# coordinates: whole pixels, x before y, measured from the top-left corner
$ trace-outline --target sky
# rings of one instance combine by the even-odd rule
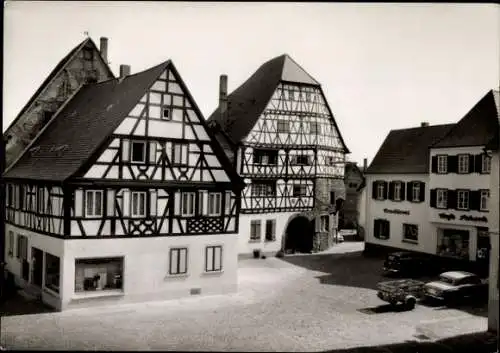
[[[120,63],[131,65],[132,73],[144,70],[171,58],[206,118],[217,107],[219,76],[227,73],[229,92],[237,88],[264,62],[286,52],[320,83],[345,142],[351,153],[347,159],[361,164],[366,157],[369,164],[390,130],[419,126],[424,121],[433,125],[459,121],[489,89],[498,88],[500,80],[500,7],[494,4],[328,3],[160,2],[81,2],[5,1],[4,6],[4,59],[3,126],[4,131],[57,63],[89,34],[98,46],[100,36],[109,37],[108,52],[111,69],[118,75]]]

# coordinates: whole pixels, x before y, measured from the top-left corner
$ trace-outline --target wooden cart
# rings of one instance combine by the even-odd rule
[[[380,299],[390,303],[392,305],[396,305],[401,302],[410,310],[414,308],[418,299],[423,298],[423,292],[424,282],[412,279],[401,279],[403,280],[398,280],[382,282],[377,285],[378,292],[377,295]]]

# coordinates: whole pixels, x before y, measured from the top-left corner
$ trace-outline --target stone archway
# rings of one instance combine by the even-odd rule
[[[289,220],[288,224],[285,230],[283,249],[285,253],[293,253],[297,252],[304,253],[311,253],[313,249],[313,243],[315,231],[315,226],[314,219],[310,220],[306,215],[299,214]]]

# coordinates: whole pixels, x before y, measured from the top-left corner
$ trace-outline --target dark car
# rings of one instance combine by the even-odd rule
[[[401,251],[403,252],[396,252],[389,254],[384,262],[383,268],[384,274],[389,274],[405,276],[420,276],[432,273],[436,268],[427,255],[423,254]]]
[[[469,272],[461,271],[449,271],[439,275],[439,280],[426,283],[424,287],[424,296],[427,298],[436,299],[444,302],[448,304],[455,303],[467,299],[472,299],[478,301],[486,300],[488,293],[488,280],[483,280],[477,275]]]

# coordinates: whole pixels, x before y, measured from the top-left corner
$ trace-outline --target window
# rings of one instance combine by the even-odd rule
[[[374,237],[378,239],[389,239],[390,235],[390,225],[389,221],[381,219],[375,219],[374,222]]]
[[[439,208],[443,209],[447,208],[447,190],[442,189],[438,189],[437,191],[436,189],[436,207]]]
[[[131,203],[132,201],[131,209],[131,213],[132,217],[145,217],[146,215],[146,200],[147,202],[146,192],[132,192],[131,195]]]
[[[447,160],[448,160],[446,155],[438,155],[437,158],[437,172],[441,174],[443,174],[447,173]]]
[[[377,183],[377,192],[376,197],[378,200],[382,200],[385,199],[385,188],[383,183]]]
[[[252,196],[274,196],[276,192],[276,187],[274,182],[254,182],[251,187],[252,189]]]
[[[316,122],[310,122],[310,133],[313,134],[320,134],[320,128],[318,123]]]
[[[102,191],[91,190],[87,190],[85,194],[85,201],[86,205],[85,208],[86,212],[85,213],[86,217],[102,217],[103,201],[103,195]]]
[[[253,163],[256,164],[274,165],[277,164],[278,151],[274,150],[263,150],[255,149],[253,153]]]
[[[28,255],[28,240],[26,236],[22,235],[18,235],[17,240],[17,255],[16,257],[22,260],[27,260],[28,258],[27,253]]]
[[[256,241],[260,240],[261,236],[261,221],[259,220],[252,220],[250,226],[251,227],[250,232],[250,240],[252,241]]]
[[[463,154],[459,155],[458,156],[458,173],[462,173],[461,174],[465,173],[469,173],[469,155]]]
[[[329,232],[329,217],[328,215],[324,215],[320,217],[320,231],[323,232]]]
[[[437,250],[437,255],[441,256],[458,258],[467,259],[469,258],[469,233],[468,231],[452,229],[438,229]]]
[[[311,101],[311,93],[310,91],[306,91],[305,93],[306,101],[309,102]]]
[[[396,182],[392,185],[394,185],[394,200],[399,201],[401,200],[401,184],[400,182]]]
[[[414,224],[403,224],[403,241],[407,241],[417,243],[418,241],[418,225]]]
[[[45,213],[44,200],[44,191],[45,191],[43,187],[39,187],[38,189],[37,206],[38,213],[43,214]]]
[[[280,133],[288,133],[289,131],[289,122],[281,119],[277,121],[277,132]]]
[[[485,154],[483,154],[482,157],[482,173],[490,173],[491,167],[491,157]]]
[[[187,193],[182,193],[182,197],[181,202],[182,200],[181,211],[181,215],[184,216],[193,216],[195,211],[195,193],[191,192],[185,192]]]
[[[326,165],[330,166],[334,166],[336,164],[335,161],[335,157],[331,156],[327,156],[326,159]]]
[[[413,182],[412,185],[412,201],[417,202],[419,202],[421,198],[420,195],[420,183]]]
[[[137,162],[141,163],[145,162],[146,156],[146,142],[134,141],[131,144],[131,161],[133,162]]]
[[[489,195],[489,190],[481,190],[480,193],[480,210],[483,211],[487,211],[488,209]]]
[[[333,205],[334,205],[336,200],[336,196],[334,191],[330,191],[330,204]]]
[[[45,287],[59,294],[60,278],[60,261],[59,257],[57,257],[48,253],[45,253]]]
[[[14,251],[14,243],[15,241],[14,236],[14,232],[13,231],[9,231],[8,244],[8,255],[11,257],[13,257]]]
[[[75,259],[75,292],[99,291],[104,290],[115,290],[123,288],[123,258],[96,258],[92,259]]]
[[[171,120],[171,115],[170,108],[163,108],[162,113],[162,119],[167,120]]]
[[[294,155],[292,158],[292,164],[299,165],[309,165],[310,161],[309,156],[307,155]]]
[[[289,100],[295,100],[295,93],[293,89],[289,89],[288,91],[289,95]]]
[[[206,254],[205,271],[208,272],[218,272],[222,271],[222,246],[208,246],[206,249]]]
[[[188,144],[176,143],[174,144],[173,145],[173,164],[177,166],[187,166],[188,164]]]
[[[301,197],[306,196],[307,192],[306,186],[304,185],[300,185],[296,184],[294,185],[293,186],[293,197]]]
[[[209,193],[208,198],[208,215],[211,216],[220,216],[221,214],[221,193]]]
[[[457,209],[462,210],[468,210],[469,208],[469,191],[463,190],[459,190],[458,192]]]
[[[12,184],[8,184],[6,187],[6,193],[7,207],[12,207],[13,205],[13,186]]]
[[[93,52],[90,48],[86,48],[83,50],[83,54],[84,60],[86,60],[91,61],[93,58]]]
[[[171,248],[170,251],[169,274],[172,275],[187,274],[187,248]]]
[[[265,236],[265,240],[268,241],[275,241],[276,239],[276,234],[275,236],[276,228],[276,220],[272,219],[274,220],[266,220]]]

